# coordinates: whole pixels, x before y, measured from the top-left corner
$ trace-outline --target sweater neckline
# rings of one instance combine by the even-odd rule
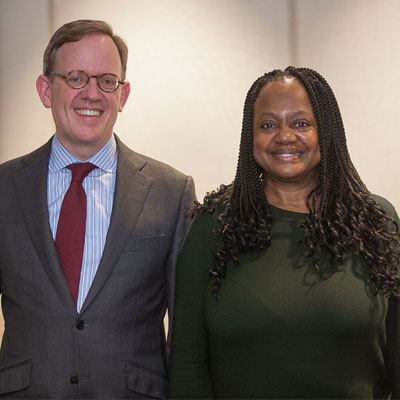
[[[307,218],[308,214],[309,213],[297,212],[296,212],[276,207],[276,206],[269,205],[271,213],[272,220],[277,220],[296,221],[302,222]]]

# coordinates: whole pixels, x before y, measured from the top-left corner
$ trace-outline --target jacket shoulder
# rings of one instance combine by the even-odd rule
[[[146,156],[140,154],[139,156],[144,160],[146,160],[146,165],[143,171],[145,173],[150,173],[166,177],[167,178],[182,179],[187,180],[187,175],[178,170],[171,166],[163,162],[154,159],[150,157]]]
[[[15,173],[28,166],[33,165],[37,162],[41,161],[44,157],[48,159],[50,153],[51,147],[51,138],[48,142],[30,153],[24,155],[7,161],[1,164],[0,165],[0,176],[5,176],[5,175],[9,176]]]
[[[174,182],[187,182],[189,176],[179,171],[173,167],[165,163],[145,155],[135,152],[122,143],[118,137],[117,139],[118,148],[120,155],[119,153],[120,160],[126,160],[135,166],[141,172],[154,180],[161,180],[167,182],[169,181]]]

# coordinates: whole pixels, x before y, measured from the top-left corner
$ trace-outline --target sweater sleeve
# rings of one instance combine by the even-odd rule
[[[400,399],[400,344],[399,340],[400,330],[400,308],[398,299],[390,299],[386,322],[387,336],[387,361],[391,385],[391,399]]]
[[[400,399],[400,306],[399,299],[390,298],[389,301],[388,311],[386,319],[387,345],[387,362],[391,384],[391,399]],[[379,202],[384,208],[387,216],[391,217],[396,223],[400,231],[400,221],[397,213],[392,204],[383,198],[376,196]]]
[[[213,255],[211,251],[211,243],[214,220],[211,215],[205,214],[196,217],[187,236],[177,264],[174,315],[172,330],[172,343],[170,359],[170,372],[169,399],[200,399],[213,398],[213,393],[209,367],[208,342],[207,330],[204,315],[205,296],[210,295],[209,276],[208,272],[213,261]]]

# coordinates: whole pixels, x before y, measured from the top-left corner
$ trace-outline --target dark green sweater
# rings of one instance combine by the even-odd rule
[[[374,296],[375,289],[368,279],[367,267],[363,259],[354,253],[347,254],[341,271],[329,275],[328,259],[325,254],[320,262],[321,274],[325,279],[320,280],[311,262],[301,261],[300,256],[306,247],[300,241],[305,237],[300,227],[306,215],[271,207],[273,222],[271,234],[272,243],[269,249],[240,255],[238,267],[230,264],[216,303],[211,294],[212,281],[207,274],[214,259],[210,247],[212,230],[216,225],[215,215],[203,214],[195,219],[178,262],[172,348],[170,363],[170,398],[247,398],[269,399],[273,398],[300,399],[361,399],[384,398],[393,389],[390,383],[390,373],[398,375],[393,364],[389,372],[385,350],[388,301],[380,296]],[[394,330],[397,316],[391,313],[390,321],[393,334],[391,354],[400,356],[397,334]],[[393,207],[384,199],[379,198],[389,215],[398,219]]]

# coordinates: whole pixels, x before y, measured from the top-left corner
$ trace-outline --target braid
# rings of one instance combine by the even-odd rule
[[[311,191],[307,199],[309,214],[302,226],[304,231],[307,250],[305,256],[313,258],[313,262],[317,270],[320,255],[323,248],[329,252],[332,272],[336,272],[343,262],[344,252],[353,245],[366,261],[369,269],[369,277],[380,293],[397,296],[400,288],[399,266],[400,254],[400,238],[396,222],[385,214],[383,207],[376,203],[360,178],[350,158],[347,146],[345,132],[340,111],[335,97],[329,85],[321,75],[311,69],[288,67],[284,71],[276,70],[263,75],[254,82],[247,94],[244,106],[241,140],[236,175],[234,181],[228,186],[222,185],[217,192],[207,193],[203,204],[196,203],[196,211],[200,213],[206,211],[213,213],[218,205],[224,210],[218,217],[217,227],[213,230],[214,238],[213,252],[215,256],[215,262],[209,273],[214,279],[212,293],[217,298],[222,279],[225,278],[228,262],[238,264],[238,254],[269,247],[271,242],[270,232],[272,221],[269,206],[263,189],[262,172],[254,159],[253,146],[253,117],[254,105],[262,88],[271,82],[290,77],[297,79],[304,87],[308,94],[316,121],[321,158],[320,167],[320,181],[318,187]],[[318,207],[316,201],[319,197]]]

